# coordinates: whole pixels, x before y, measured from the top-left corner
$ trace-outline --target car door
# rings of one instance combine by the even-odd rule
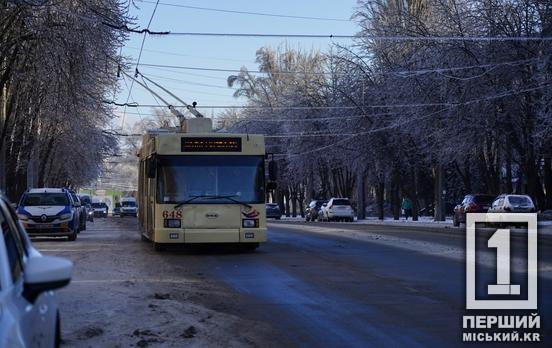
[[[13,332],[17,332],[21,339],[27,347],[48,347],[52,346],[54,341],[56,308],[52,303],[53,294],[42,294],[34,303],[30,303],[23,295],[24,285],[24,266],[28,256],[27,242],[26,238],[17,227],[17,222],[13,220],[3,200],[0,200],[0,228],[2,232],[8,263],[9,282],[12,282],[7,288],[6,299],[9,305],[6,309],[14,322]]]

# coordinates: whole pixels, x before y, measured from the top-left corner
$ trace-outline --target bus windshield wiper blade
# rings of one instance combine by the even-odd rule
[[[227,199],[235,203],[240,204],[248,208],[252,208],[252,206],[246,203],[240,201],[234,198],[237,195],[227,195],[225,196],[212,196],[213,199]]]
[[[176,209],[180,207],[193,201],[198,198],[209,198],[214,196],[206,195],[196,195],[194,196],[189,196],[191,197],[190,199],[178,202],[177,203],[174,207]]]

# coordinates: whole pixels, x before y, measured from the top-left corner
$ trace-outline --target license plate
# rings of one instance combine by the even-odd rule
[[[41,229],[47,229],[52,228],[55,226],[52,224],[39,224],[35,225],[36,228]]]

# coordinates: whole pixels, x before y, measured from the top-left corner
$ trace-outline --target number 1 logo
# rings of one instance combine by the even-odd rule
[[[536,214],[528,213],[477,213],[467,214],[466,221],[466,309],[537,309],[537,223]],[[527,239],[528,243],[527,264],[527,290],[528,296],[526,300],[480,300],[476,299],[476,272],[476,266],[475,223],[502,223],[504,222],[515,223],[527,223]],[[497,259],[496,266],[496,283],[487,285],[487,295],[521,295],[521,284],[511,284],[511,266],[510,229],[498,229],[488,240],[487,247],[496,249]]]

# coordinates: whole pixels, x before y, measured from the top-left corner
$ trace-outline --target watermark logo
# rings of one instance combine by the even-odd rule
[[[537,221],[536,214],[530,213],[494,213],[490,214],[480,213],[473,213],[466,216],[466,296],[466,309],[537,309]],[[521,284],[513,284],[510,280],[511,270],[510,229],[500,228],[488,239],[487,244],[488,248],[495,248],[497,256],[496,261],[496,283],[487,285],[487,295],[509,295],[514,299],[476,299],[476,223],[495,224],[527,224],[527,299],[515,299],[521,292]]]
[[[541,327],[540,316],[533,311],[537,309],[538,301],[537,276],[537,215],[533,213],[475,213],[466,215],[466,310],[490,310],[488,314],[464,315],[462,339],[465,342],[541,342],[541,335],[539,331]],[[496,260],[490,274],[487,270],[486,278],[475,272],[482,272],[483,268],[476,265],[478,257],[476,251],[483,253],[492,248],[496,253]],[[516,240],[515,249],[511,249],[511,230],[503,226],[520,225],[527,226],[527,230],[522,230],[521,238],[526,238],[527,253],[523,248],[519,250],[518,245],[524,245],[525,241]],[[483,224],[487,227],[491,226],[498,227],[489,237],[489,230],[481,234],[477,240],[479,248],[476,244],[476,223]],[[518,265],[516,273],[512,272],[511,266],[514,262],[512,255],[518,252],[516,260]],[[518,310],[530,310],[529,314],[523,314]],[[520,262],[519,256],[527,259]],[[477,285],[477,281],[484,282]]]

